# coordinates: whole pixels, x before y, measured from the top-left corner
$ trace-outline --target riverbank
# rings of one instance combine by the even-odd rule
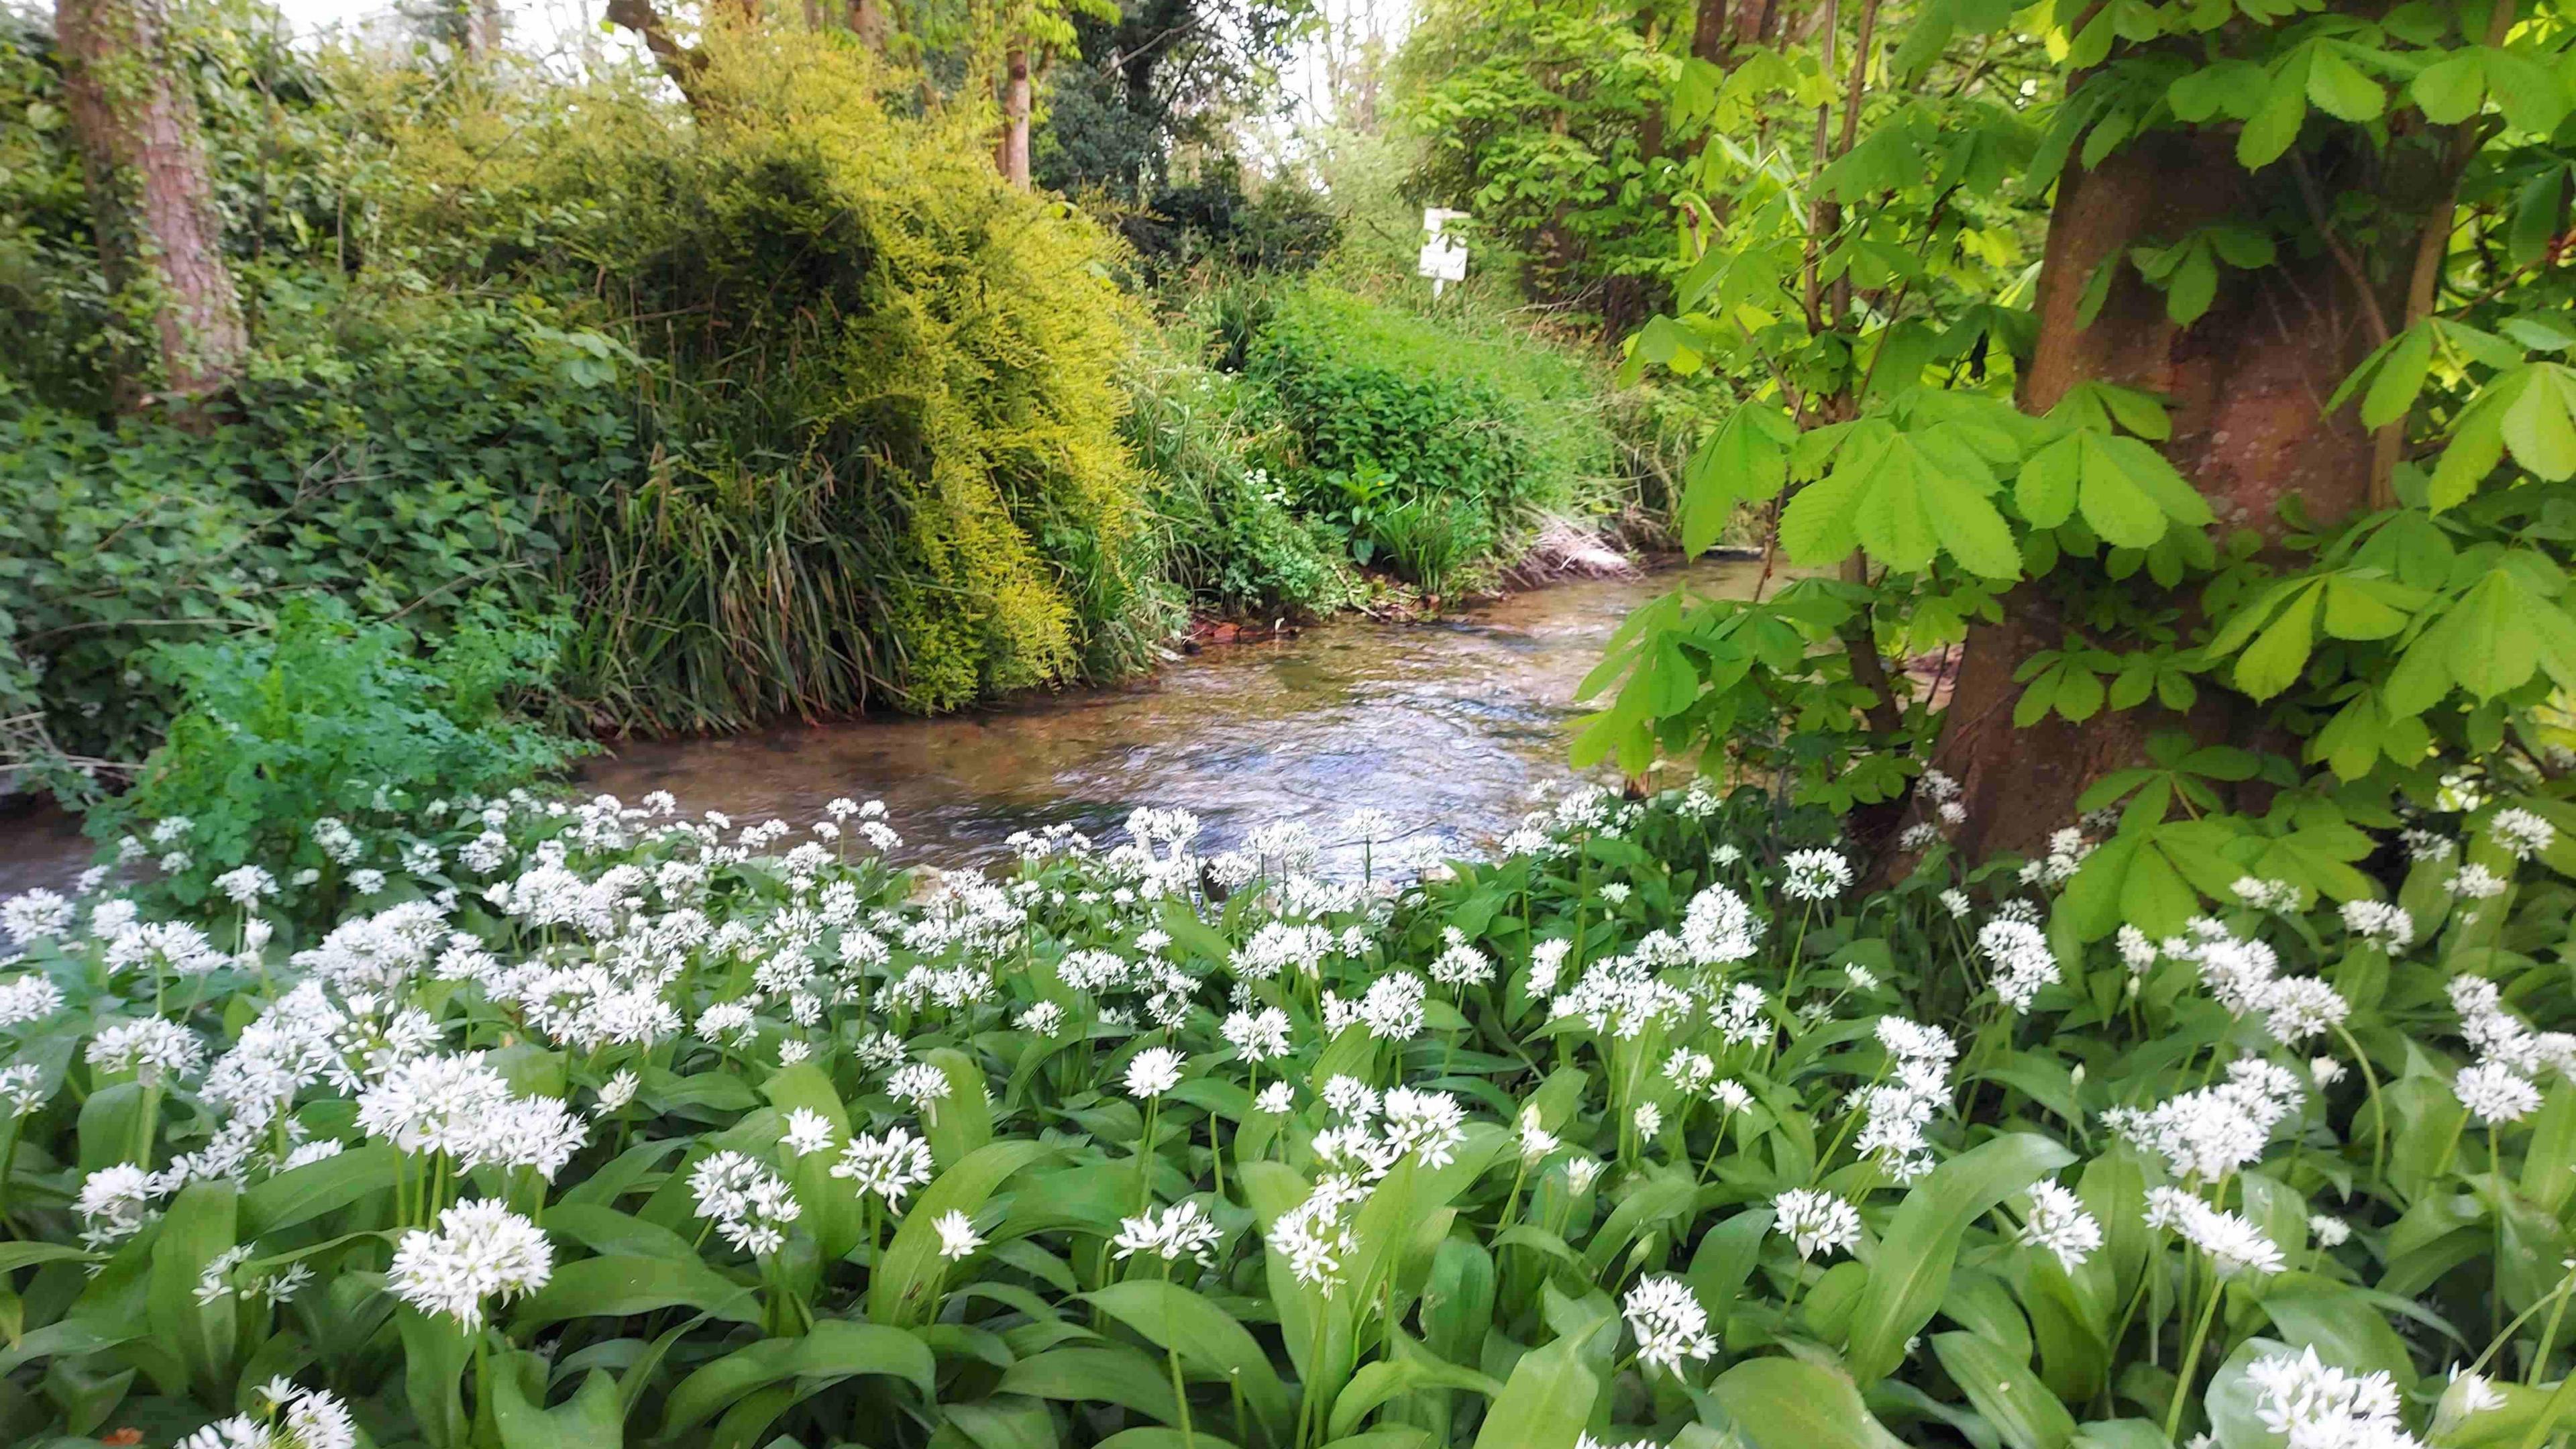
[[[1194,801],[1214,840],[1230,843],[1264,818],[1324,819],[1366,804],[1410,825],[1439,821],[1419,837],[1424,848],[1467,846],[1507,830],[1538,788],[1576,778],[1565,762],[1579,684],[1610,633],[1635,605],[1677,584],[1740,594],[1759,576],[1758,561],[1723,559],[1529,587],[1429,618],[1337,617],[1281,632],[1247,629],[1127,684],[1044,693],[937,718],[879,717],[816,725],[780,725],[723,736],[621,742],[580,768],[576,788],[631,797],[669,789],[685,811],[806,818],[837,796],[883,797],[905,823],[913,854],[984,863],[1002,857],[1013,832],[1064,823],[1095,830],[1138,806]],[[0,821],[0,894],[67,883],[92,857],[77,818],[44,806]]]

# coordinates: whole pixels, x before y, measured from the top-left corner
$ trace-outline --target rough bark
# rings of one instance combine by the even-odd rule
[[[2211,503],[2220,534],[2243,526],[2275,537],[2279,502],[2298,494],[2311,518],[2328,522],[2363,506],[2371,474],[2372,440],[2348,407],[2328,417],[2324,400],[2369,350],[2371,303],[2332,258],[2283,248],[2279,265],[2253,273],[2227,272],[2216,303],[2189,328],[2168,321],[2164,297],[2124,266],[2091,326],[2078,324],[2082,293],[2094,270],[2141,241],[2170,240],[2233,213],[2254,212],[2285,180],[2268,172],[2249,175],[2235,161],[2227,134],[2159,133],[2133,142],[2092,171],[2072,165],[2060,182],[2038,285],[2039,340],[2020,387],[2023,408],[2043,413],[2079,382],[2099,379],[2164,395],[2174,429],[2164,453]],[[2078,725],[2056,717],[2015,730],[2016,669],[2035,652],[2060,646],[2069,630],[2043,581],[2017,587],[2004,601],[2002,622],[1971,629],[1935,763],[1962,783],[1968,818],[1955,840],[1970,858],[1998,850],[2028,851],[2075,817],[2077,796],[2101,773],[2137,762],[2146,737],[2177,722],[2151,708],[2103,712]],[[2195,732],[2243,730],[2212,691],[2206,691]]]
[[[651,0],[607,0],[604,14],[609,21],[636,34],[666,76],[674,83],[693,110],[701,109],[703,100],[697,84],[706,64],[702,51],[678,41]]]
[[[207,420],[212,399],[239,375],[249,348],[237,288],[222,251],[222,221],[214,202],[195,100],[176,62],[163,0],[59,0],[56,25],[68,113],[81,156],[103,269],[111,287],[148,286],[163,387],[177,417],[194,423]],[[128,404],[144,401],[143,389],[128,386],[120,394]]]
[[[1775,6],[1771,0],[1701,0],[1697,7],[1690,52],[1696,58],[1731,71],[1738,58],[1737,52],[1745,46],[1759,43],[1769,37]]]
[[[891,16],[881,0],[850,0],[845,9],[846,22],[850,31],[873,51],[882,54],[893,31]]]
[[[1030,126],[1033,95],[1030,61],[1025,42],[1016,42],[1006,51],[1002,84],[1003,131],[996,152],[996,164],[1006,180],[1015,187],[1026,191],[1031,185],[1030,156]]]

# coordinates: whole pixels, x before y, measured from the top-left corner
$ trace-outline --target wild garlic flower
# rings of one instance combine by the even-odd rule
[[[1754,1099],[1752,1093],[1738,1080],[1730,1078],[1713,1082],[1708,1089],[1708,1096],[1719,1108],[1722,1114],[1731,1114],[1742,1111],[1751,1105]]]
[[[203,1043],[185,1028],[164,1018],[155,1017],[115,1023],[98,1031],[86,1051],[87,1064],[102,1072],[132,1072],[146,1084],[191,1075],[204,1065],[206,1053]]]
[[[1020,1030],[1044,1037],[1054,1037],[1064,1026],[1064,1014],[1062,1006],[1055,1001],[1038,1001],[1025,1008],[1016,1019],[1015,1025]]]
[[[1697,1095],[1715,1080],[1716,1064],[1707,1054],[1685,1047],[1677,1047],[1667,1058],[1663,1067],[1663,1075],[1672,1086],[1686,1095]]]
[[[2044,934],[2036,926],[2011,919],[1995,919],[1982,926],[1977,939],[1977,948],[1994,970],[1990,981],[1999,999],[2016,1014],[2027,1013],[2039,989],[2061,981],[2061,968]]]
[[[2280,978],[2268,983],[2261,996],[2268,1031],[2285,1047],[2296,1047],[2342,1024],[2351,1011],[2347,1000],[2327,982],[2315,977]]]
[[[1561,1147],[1561,1138],[1543,1128],[1538,1108],[1535,1103],[1523,1106],[1516,1122],[1519,1155],[1524,1165],[1535,1165]]]
[[[2322,1363],[2313,1345],[2296,1354],[2279,1352],[2256,1360],[2246,1368],[2247,1381],[2255,1391],[2255,1415],[2266,1429],[2285,1438],[2290,1449],[2419,1449],[2419,1441],[2406,1432],[2399,1417],[2400,1394],[2387,1372],[2356,1374]]]
[[[1448,1166],[1465,1137],[1463,1108],[1455,1097],[1445,1092],[1398,1087],[1389,1089],[1384,1096],[1385,1130],[1389,1148],[1396,1154],[1413,1153],[1426,1167],[1437,1168]]]
[[[1632,1112],[1632,1123],[1640,1138],[1650,1141],[1660,1134],[1664,1124],[1662,1109],[1654,1102],[1639,1103]]]
[[[2509,883],[2481,864],[2473,862],[2462,866],[2451,879],[2450,888],[2454,895],[2465,900],[2487,900],[2503,894]]]
[[[59,937],[69,930],[75,914],[74,903],[59,893],[46,888],[36,888],[10,897],[0,904],[0,930],[7,933],[13,945],[24,947],[38,940]]]
[[[387,1284],[401,1300],[421,1313],[447,1316],[470,1332],[483,1326],[486,1300],[508,1301],[541,1288],[552,1276],[553,1250],[542,1231],[497,1201],[458,1202],[441,1212],[436,1231],[417,1229],[407,1232],[396,1247]]]
[[[970,1218],[962,1211],[952,1210],[935,1219],[933,1225],[939,1238],[938,1253],[944,1259],[950,1261],[962,1260],[984,1246],[986,1240],[976,1232]]]
[[[874,1193],[892,1210],[900,1210],[903,1198],[915,1187],[926,1185],[933,1175],[932,1157],[926,1142],[897,1124],[880,1136],[862,1133],[852,1136],[829,1175],[852,1182],[859,1194]]]
[[[1759,947],[1764,925],[1741,896],[1722,884],[1712,884],[1699,891],[1687,905],[1679,938],[1692,963],[1704,966],[1727,965],[1750,958]]]
[[[2498,1061],[2463,1068],[2454,1078],[2453,1089],[2459,1100],[2481,1123],[2492,1126],[2520,1121],[2540,1106],[2540,1094],[2532,1083]]]
[[[2402,951],[2412,942],[2415,928],[2412,918],[2404,908],[2393,903],[2373,900],[2354,900],[2343,903],[2340,913],[2347,930],[2355,935],[2378,943],[2392,955]]]
[[[2351,1227],[2344,1219],[2321,1213],[2314,1213],[2307,1218],[2308,1231],[2320,1248],[2329,1249],[2341,1246],[2351,1238]]]
[[[33,1063],[20,1063],[0,1069],[0,1113],[12,1118],[28,1116],[44,1105],[50,1095],[43,1083],[41,1069]]]
[[[2548,849],[2554,842],[2556,831],[2552,823],[2536,813],[2519,807],[2509,807],[2498,811],[2487,822],[2488,836],[2516,860],[2525,861]]]
[[[1679,1375],[1685,1361],[1705,1361],[1715,1353],[1718,1339],[1709,1330],[1708,1315],[1686,1280],[1667,1275],[1649,1275],[1632,1286],[1622,1300],[1622,1314],[1636,1342],[1637,1359],[1649,1369],[1660,1368]]]
[[[405,1153],[428,1155],[442,1152],[457,1159],[475,1155],[491,1119],[512,1100],[508,1081],[485,1063],[483,1052],[422,1055],[395,1063],[357,1097],[357,1126],[366,1136],[386,1140]]]
[[[2057,1183],[2043,1180],[2031,1188],[2029,1206],[2018,1241],[2026,1246],[2044,1249],[2054,1255],[2069,1274],[2081,1266],[2104,1241],[2100,1222],[2085,1209],[2077,1194]]]
[[[1852,885],[1853,873],[1848,861],[1840,852],[1816,847],[1792,852],[1784,860],[1783,893],[1793,899],[1812,902],[1829,900],[1839,896]]]
[[[50,1018],[64,1007],[65,997],[53,981],[42,975],[31,973],[0,981],[0,1030],[8,1030]]]
[[[786,1120],[780,1144],[797,1158],[831,1150],[836,1130],[830,1119],[814,1109],[800,1107],[791,1110]]]
[[[620,1070],[599,1087],[594,1110],[601,1115],[609,1115],[621,1110],[633,1101],[640,1087],[640,1079],[633,1070]]]
[[[1526,982],[1527,994],[1534,998],[1552,994],[1573,943],[1565,938],[1549,938],[1538,942],[1532,949],[1532,959]]]
[[[896,1069],[889,1078],[888,1091],[895,1098],[923,1114],[925,1121],[935,1122],[936,1105],[952,1096],[953,1085],[948,1075],[936,1064],[924,1062],[907,1064]]]
[[[1493,979],[1495,972],[1492,959],[1462,938],[1448,944],[1430,964],[1429,970],[1431,981],[1446,987],[1459,988],[1486,984]]]
[[[261,899],[276,894],[278,889],[275,879],[268,871],[256,865],[246,864],[216,876],[212,883],[214,889],[238,906],[247,909],[255,907]]]
[[[1158,1098],[1179,1085],[1185,1058],[1181,1052],[1165,1047],[1149,1047],[1138,1052],[1128,1060],[1123,1079],[1125,1090],[1132,1097],[1143,1099]]]
[[[2268,1275],[2282,1271],[2286,1263],[2279,1247],[2251,1221],[2239,1215],[2216,1208],[2177,1187],[2156,1187],[2148,1190],[2145,1222],[2150,1228],[2175,1230],[2193,1247],[2208,1255],[2219,1277],[2233,1277],[2247,1272]]]
[[[108,1248],[131,1237],[158,1216],[158,1202],[182,1185],[165,1174],[157,1174],[129,1161],[91,1172],[85,1177],[73,1206],[83,1221],[82,1240],[93,1249]]]
[[[344,1402],[326,1391],[301,1389],[281,1376],[258,1389],[266,1409],[262,1416],[238,1415],[209,1423],[177,1441],[176,1449],[353,1449],[358,1441],[355,1424]]]
[[[1859,1242],[1863,1225],[1854,1205],[1827,1190],[1798,1189],[1781,1193],[1774,1199],[1774,1231],[1790,1237],[1801,1259],[1852,1249]]]
[[[1342,1258],[1355,1246],[1344,1216],[1357,1199],[1360,1190],[1343,1179],[1328,1176],[1318,1181],[1306,1200],[1275,1219],[1265,1239],[1268,1247],[1286,1257],[1295,1281],[1326,1294],[1341,1286]]]
[[[1254,1110],[1274,1114],[1286,1114],[1294,1109],[1293,1090],[1286,1081],[1275,1081],[1264,1086],[1254,1099]]]
[[[722,1238],[738,1249],[759,1256],[773,1254],[786,1244],[786,1226],[801,1217],[802,1208],[786,1181],[743,1153],[726,1149],[700,1160],[689,1177],[697,1215],[710,1221]]]
[[[1291,1020],[1283,1010],[1272,1007],[1257,1011],[1239,1010],[1226,1017],[1220,1027],[1220,1034],[1244,1062],[1255,1064],[1288,1056],[1291,1049]]]
[[[1115,1257],[1121,1260],[1140,1254],[1158,1257],[1170,1264],[1189,1257],[1204,1267],[1212,1265],[1212,1250],[1221,1237],[1221,1231],[1196,1201],[1188,1201],[1159,1210],[1153,1210],[1123,1219],[1113,1241]]]

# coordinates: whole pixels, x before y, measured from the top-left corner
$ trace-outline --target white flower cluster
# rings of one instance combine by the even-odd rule
[[[1857,1210],[1849,1201],[1822,1189],[1797,1189],[1783,1192],[1774,1199],[1774,1230],[1790,1238],[1801,1259],[1810,1259],[1821,1253],[1847,1252],[1859,1243],[1863,1226]]]
[[[2274,1128],[2302,1105],[2305,1092],[2295,1073],[2261,1058],[2245,1057],[2230,1064],[2225,1081],[2173,1097],[2151,1110],[2118,1107],[2105,1114],[2105,1122],[2140,1149],[2161,1155],[2175,1176],[2203,1184],[2217,1183],[2262,1157]]]
[[[1718,1348],[1716,1336],[1710,1332],[1708,1314],[1686,1281],[1669,1275],[1648,1275],[1631,1287],[1622,1301],[1622,1314],[1636,1342],[1637,1359],[1645,1366],[1679,1374],[1685,1361],[1706,1361]]]
[[[2148,1189],[2144,1221],[2151,1228],[2176,1230],[2186,1242],[2206,1255],[2220,1278],[2233,1277],[2249,1272],[2265,1275],[2281,1272],[2286,1264],[2280,1248],[2249,1219],[2217,1208],[2177,1187],[2163,1186]]]
[[[740,1152],[725,1149],[698,1161],[689,1178],[697,1215],[710,1221],[723,1239],[738,1249],[761,1257],[776,1253],[786,1243],[786,1227],[801,1217],[802,1209],[788,1183],[757,1161]]]
[[[2001,918],[1987,922],[1980,930],[1976,947],[1992,969],[1991,984],[1999,999],[2016,1014],[2027,1013],[2039,989],[2061,981],[2061,968],[2044,934],[2035,925],[2017,920]]]
[[[2246,1378],[2255,1391],[2255,1414],[2266,1430],[2285,1438],[2285,1449],[2420,1449],[2419,1441],[2406,1431],[2399,1417],[2401,1398],[2393,1381],[2385,1371],[2358,1375],[2322,1362],[2313,1345],[2300,1352],[2268,1355],[2247,1365]]]
[[[487,1300],[507,1302],[543,1287],[553,1274],[553,1250],[542,1230],[498,1201],[460,1202],[441,1211],[436,1231],[416,1229],[406,1233],[396,1247],[388,1277],[390,1290],[417,1311],[447,1316],[469,1331],[481,1328]]]
[[[1160,1258],[1170,1264],[1189,1257],[1203,1267],[1212,1265],[1212,1250],[1221,1238],[1221,1231],[1198,1202],[1188,1201],[1159,1210],[1152,1210],[1123,1219],[1113,1241],[1116,1259],[1124,1260],[1140,1254]]]

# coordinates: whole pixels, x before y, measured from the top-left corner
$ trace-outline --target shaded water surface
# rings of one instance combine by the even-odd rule
[[[1289,639],[1214,646],[1129,687],[1057,695],[969,715],[776,728],[733,737],[630,744],[585,764],[578,787],[635,800],[650,790],[670,790],[684,811],[810,822],[833,797],[882,798],[907,843],[899,858],[953,864],[998,858],[1013,831],[1061,822],[1101,834],[1139,805],[1188,807],[1203,819],[1205,846],[1224,846],[1263,821],[1296,817],[1330,840],[1349,811],[1380,808],[1420,846],[1470,846],[1500,835],[1529,807],[1535,786],[1571,776],[1565,755],[1579,710],[1572,695],[1613,629],[1637,605],[1685,581],[1703,592],[1742,595],[1755,586],[1758,564],[1725,562],[1634,578],[1577,581],[1531,591],[1431,624],[1330,621]],[[66,823],[43,816],[0,820],[0,893],[65,879],[86,859]]]
[[[1266,820],[1300,818],[1328,840],[1349,811],[1375,806],[1425,844],[1466,845],[1492,839],[1517,820],[1539,782],[1566,779],[1578,681],[1598,662],[1605,639],[1632,608],[1686,580],[1704,593],[1748,594],[1760,566],[1729,561],[1636,578],[1575,581],[1518,595],[1426,625],[1335,620],[1285,640],[1217,645],[1131,687],[1060,695],[1022,706],[930,720],[894,719],[629,746],[584,770],[584,786],[634,799],[650,789],[671,790],[683,809],[811,821],[834,796],[884,798],[910,858],[952,863],[1001,857],[1011,832],[1060,821],[1104,833],[1139,805],[1188,807],[1209,827],[1202,844],[1222,847]]]

